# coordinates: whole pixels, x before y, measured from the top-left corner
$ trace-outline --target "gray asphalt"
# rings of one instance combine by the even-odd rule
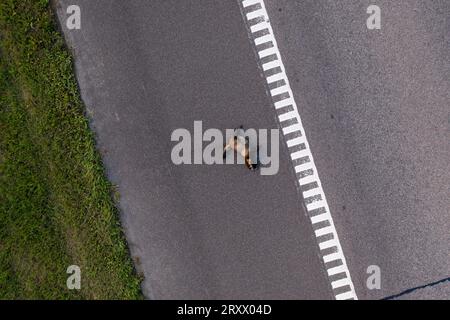
[[[77,31],[63,30],[76,59],[77,76],[110,178],[120,189],[123,226],[138,270],[144,274],[143,292],[151,299],[196,298],[331,299],[332,295],[311,227],[303,208],[285,146],[281,144],[280,173],[263,177],[248,171],[242,166],[174,166],[170,159],[170,133],[177,128],[192,128],[194,120],[202,120],[205,128],[232,128],[241,125],[258,128],[277,128],[276,116],[257,67],[255,55],[236,1],[151,1],[56,0],[60,21],[64,21],[66,5],[79,4],[82,11],[82,29]],[[372,1],[305,1],[279,0],[265,2],[312,150],[359,299],[378,299],[450,276],[449,246],[450,214],[450,143],[450,52],[450,3],[446,1],[376,1],[382,10],[382,31],[368,31],[365,10]],[[368,290],[365,286],[369,264],[381,267],[381,290]],[[441,296],[448,299],[448,283],[417,291],[409,297],[419,298]]]
[[[450,273],[450,24],[450,1],[358,1],[300,1],[279,0],[265,2],[310,144],[359,299],[381,298],[448,277]],[[366,26],[366,9],[371,4],[377,4],[382,10],[381,30],[368,30]],[[378,265],[381,269],[381,290],[368,290],[366,286],[368,265]],[[432,289],[422,290],[422,297],[427,298]],[[450,299],[447,291],[443,298]]]
[[[265,90],[238,6],[236,1],[75,1],[59,1],[60,18],[68,4],[80,4],[83,25],[79,31],[65,31],[69,45],[75,51],[77,75],[83,98],[92,117],[92,122],[111,180],[119,186],[123,223],[132,254],[145,278],[143,285],[145,295],[152,299],[329,299],[333,297],[312,230],[300,200],[286,148],[282,152],[280,170],[277,175],[264,177],[249,171],[242,165],[215,166],[197,165],[174,166],[171,161],[171,134],[174,129],[186,128],[192,131],[195,120],[203,120],[204,128],[235,128],[241,124],[254,128],[277,128],[276,118]]]

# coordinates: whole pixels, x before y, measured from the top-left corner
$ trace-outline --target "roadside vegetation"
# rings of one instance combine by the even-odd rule
[[[95,147],[94,137],[89,128],[73,71],[72,59],[57,28],[48,0],[0,0],[0,299],[130,299],[141,298],[140,281],[134,270],[122,232],[113,194],[113,188],[106,178],[99,154]],[[66,283],[68,275],[66,271],[69,265],[78,265],[81,269],[81,290],[68,290]]]

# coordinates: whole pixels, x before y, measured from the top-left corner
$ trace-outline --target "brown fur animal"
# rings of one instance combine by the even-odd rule
[[[257,159],[256,163],[253,163],[251,159],[250,154],[253,150],[250,150],[248,138],[242,136],[236,133],[237,129],[236,128],[234,136],[230,138],[228,142],[224,147],[223,157],[225,160],[227,151],[232,150],[238,153],[244,158],[246,167],[250,170],[257,170],[259,167],[259,152],[258,147],[256,151]],[[239,129],[243,129],[242,125]]]

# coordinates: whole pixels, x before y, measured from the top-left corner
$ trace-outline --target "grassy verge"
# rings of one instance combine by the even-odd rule
[[[58,32],[47,0],[0,0],[0,299],[52,299],[126,299],[141,298],[139,279],[135,274],[121,230],[112,194],[112,187],[105,177],[100,157],[95,148],[94,136],[89,129],[73,72],[71,57],[64,45],[63,38]],[[81,290],[68,290],[66,284],[67,276],[66,271],[69,265],[78,265],[81,269]]]

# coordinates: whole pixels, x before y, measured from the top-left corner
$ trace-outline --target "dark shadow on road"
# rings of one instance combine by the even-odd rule
[[[417,290],[423,289],[425,288],[434,286],[445,282],[450,281],[450,277],[449,277],[437,281],[413,288],[408,289],[398,294],[386,297],[381,300],[392,300],[399,297],[404,295],[409,294]]]

